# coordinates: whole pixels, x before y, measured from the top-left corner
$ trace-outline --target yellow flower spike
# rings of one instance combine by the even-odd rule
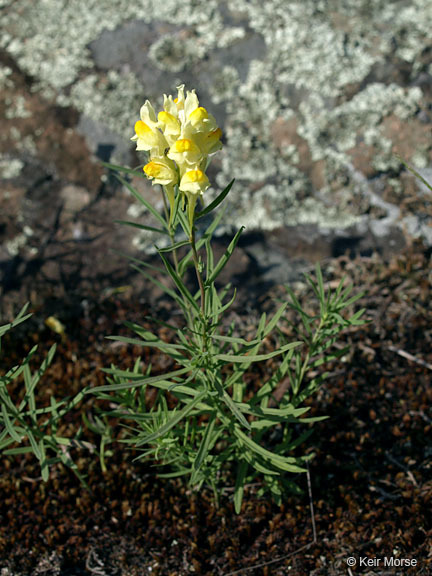
[[[177,87],[177,97],[164,95],[163,109],[157,114],[148,100],[140,109],[140,119],[135,125],[135,134],[132,139],[137,142],[137,150],[144,150],[150,152],[150,160],[143,170],[152,183],[162,185],[169,200],[172,212],[175,195],[175,188],[178,184],[184,203],[187,198],[187,208],[191,225],[193,224],[193,216],[198,196],[203,194],[210,184],[205,172],[211,154],[222,148],[221,138],[222,132],[218,127],[215,119],[203,106],[199,106],[199,101],[194,89],[186,92],[184,84]]]

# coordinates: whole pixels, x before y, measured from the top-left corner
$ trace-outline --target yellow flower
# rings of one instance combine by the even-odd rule
[[[170,148],[167,154],[168,158],[176,162],[180,170],[181,175],[191,167],[201,162],[203,157],[202,151],[195,141],[192,138],[192,134],[190,138],[181,138],[175,141]]]
[[[173,95],[166,96],[164,93],[164,111],[168,113],[177,118],[178,116],[178,108],[176,103],[172,96]]]
[[[177,88],[178,92],[178,97],[174,101],[177,107],[178,116],[183,126],[184,125],[192,112],[199,106],[199,102],[195,90],[187,91],[186,98],[184,95],[184,85],[181,85]]]
[[[188,123],[190,123],[196,132],[211,132],[217,129],[217,124],[215,118],[210,114],[207,111],[204,107],[198,107],[190,113],[187,119]]]
[[[140,110],[140,119],[145,123],[153,130],[157,129],[158,124],[155,111],[153,107],[147,99],[145,103]]]
[[[140,120],[135,123],[135,134],[131,139],[137,143],[137,150],[151,151],[156,155],[163,155],[165,149],[169,146],[167,141],[158,128],[158,121],[154,110],[150,102],[147,100],[140,110]]]
[[[149,179],[151,179],[153,184],[160,184],[164,186],[175,185],[178,183],[178,174],[174,162],[165,157],[156,157],[144,166],[143,170]]]
[[[210,184],[206,175],[201,169],[194,169],[186,172],[182,177],[179,186],[180,191],[184,193],[187,198],[187,213],[191,231],[193,228],[195,209],[198,197],[203,195],[203,194]]]
[[[180,134],[181,129],[181,125],[178,119],[172,114],[166,111],[161,111],[158,115],[159,126],[170,145],[177,139]]]
[[[163,134],[157,129],[152,129],[148,124],[141,120],[138,120],[135,125],[135,135],[131,140],[136,141],[137,145],[136,150],[153,151],[154,154],[159,155],[164,155],[164,150],[168,147],[168,143]]]
[[[144,171],[153,184],[162,184],[170,202],[172,219],[175,199],[176,185],[184,195],[183,199],[187,198],[187,208],[189,223],[193,227],[195,205],[199,196],[202,196],[210,184],[205,172],[208,162],[208,156],[222,148],[221,138],[222,133],[215,119],[204,107],[200,106],[195,90],[185,92],[185,85],[177,86],[177,97],[164,95],[163,109],[157,114],[148,100],[140,109],[140,119],[135,125],[135,136],[131,139],[137,142],[137,150],[144,150],[150,153],[149,161],[144,167]]]
[[[195,140],[200,149],[204,155],[209,155],[214,153],[222,148],[222,142],[219,140],[222,136],[222,130],[217,127],[216,129],[209,132],[198,132],[195,136]]]
[[[202,195],[205,191],[210,185],[208,178],[202,170],[198,169],[188,171],[182,176],[179,187],[181,191],[187,193],[195,195]]]

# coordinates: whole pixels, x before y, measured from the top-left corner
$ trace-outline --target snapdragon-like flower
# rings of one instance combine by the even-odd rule
[[[209,156],[222,148],[221,138],[222,133],[215,119],[204,107],[200,106],[195,90],[185,92],[184,85],[180,85],[176,99],[165,94],[163,108],[157,115],[148,99],[140,110],[140,118],[135,125],[135,134],[131,139],[137,143],[137,149],[149,152],[149,161],[144,167],[144,171],[153,184],[161,184],[168,196],[172,210],[176,185],[188,200],[189,220],[193,219],[193,212],[198,197],[203,195],[210,184],[205,172]]]
[[[145,165],[143,169],[148,178],[153,180],[153,183],[159,184],[164,186],[171,185],[178,179],[175,163],[164,156],[162,157],[154,157],[149,163]]]

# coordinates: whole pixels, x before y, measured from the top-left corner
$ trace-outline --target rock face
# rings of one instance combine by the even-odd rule
[[[128,192],[104,171],[99,160],[132,165],[142,164],[146,159],[136,155],[129,140],[142,103],[148,98],[160,108],[163,93],[173,93],[180,82],[196,89],[202,104],[212,110],[224,132],[224,150],[215,157],[209,173],[215,188],[207,193],[209,199],[236,177],[221,235],[245,224],[248,233],[239,253],[239,270],[253,267],[264,282],[289,280],[288,259],[303,255],[311,260],[345,251],[397,250],[415,236],[432,245],[431,192],[411,175],[398,160],[397,153],[430,181],[432,173],[432,29],[432,5],[430,0],[328,0],[269,0],[264,3],[244,0],[164,1],[163,8],[154,0],[59,3],[55,0],[3,0],[0,45],[1,124],[0,165],[3,183],[0,195],[0,252],[1,294],[21,291],[20,298],[31,297],[31,290],[51,289],[58,298],[76,291],[98,290],[129,279],[125,260],[109,252],[113,248],[132,254],[151,251],[153,239],[134,230],[113,228],[114,219],[147,219]],[[144,179],[138,182],[141,192],[153,200],[159,196]]]

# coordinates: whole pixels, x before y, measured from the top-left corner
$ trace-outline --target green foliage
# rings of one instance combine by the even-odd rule
[[[351,296],[351,287],[345,288],[343,280],[334,292],[325,290],[321,272],[317,266],[316,279],[307,278],[319,304],[319,314],[313,316],[304,311],[292,291],[288,290],[289,302],[283,303],[273,316],[262,315],[254,334],[246,339],[240,336],[234,324],[227,326],[223,316],[235,300],[230,286],[218,287],[219,276],[231,257],[242,233],[240,229],[217,262],[212,251],[212,236],[223,215],[222,211],[213,215],[213,219],[197,240],[195,225],[190,226],[186,213],[180,208],[179,191],[173,216],[169,217],[167,209],[162,229],[167,231],[172,243],[167,247],[157,248],[164,268],[156,268],[143,260],[133,259],[133,267],[166,293],[181,310],[184,321],[178,328],[172,326],[172,337],[167,341],[138,324],[126,323],[135,337],[114,336],[109,338],[131,345],[153,348],[171,359],[172,370],[162,374],[154,373],[148,365],[143,374],[140,359],[135,362],[132,370],[106,369],[108,384],[88,391],[109,402],[111,408],[103,417],[116,417],[124,428],[123,442],[138,450],[137,460],[145,459],[165,468],[160,477],[186,476],[191,487],[198,490],[204,485],[212,487],[217,500],[230,475],[235,474],[234,504],[236,512],[240,513],[245,485],[261,477],[263,493],[268,490],[279,503],[285,489],[293,487],[291,476],[305,471],[304,465],[311,456],[299,452],[298,448],[312,433],[311,425],[324,417],[307,417],[308,407],[302,406],[305,399],[316,391],[326,377],[326,372],[308,379],[307,373],[346,353],[347,349],[334,350],[333,346],[341,330],[348,326],[361,323],[362,309],[347,319],[343,312],[361,296]],[[299,340],[287,343],[280,329],[289,306],[298,313],[301,323],[294,326]],[[249,389],[247,376],[261,363],[278,364],[258,388]],[[232,181],[214,202],[195,214],[195,220],[217,208],[232,187]],[[189,266],[194,266],[197,282],[193,287],[185,280]],[[275,392],[287,378],[290,386],[278,402]],[[167,286],[156,277],[155,272],[167,274],[172,286]],[[265,344],[270,338],[275,348],[270,352],[265,350]],[[178,253],[179,248],[188,250],[180,259]]]
[[[39,462],[43,480],[48,481],[50,467],[57,462],[61,462],[68,467],[85,483],[71,457],[70,451],[71,447],[92,448],[90,444],[80,440],[79,436],[73,439],[57,435],[60,419],[83,399],[83,392],[79,393],[72,401],[65,399],[58,401],[51,395],[49,407],[37,407],[35,395],[36,388],[52,361],[56,350],[56,345],[53,345],[40,366],[33,372],[31,368],[31,362],[37,350],[37,346],[33,347],[20,364],[9,369],[0,378],[0,453],[7,455],[20,455],[28,453],[32,453]],[[1,350],[1,338],[8,332],[29,318],[32,314],[26,314],[27,303],[12,322],[0,327],[0,352]],[[15,386],[21,379],[24,383],[24,387]],[[13,387],[18,390],[16,398],[12,391]]]

